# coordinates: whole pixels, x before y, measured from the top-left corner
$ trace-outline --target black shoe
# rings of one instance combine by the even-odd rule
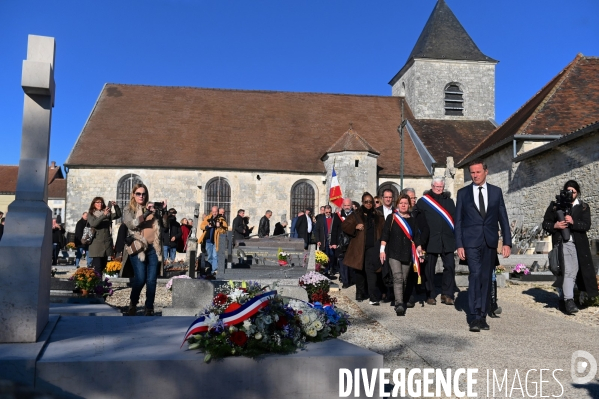
[[[369,301],[369,304],[374,306],[378,306],[380,305],[379,301]]]
[[[392,307],[395,307],[396,305],[395,300],[393,300],[390,302],[390,306]]]
[[[485,318],[483,318],[479,320],[479,323],[480,329],[485,330],[489,330],[490,328],[489,324],[487,323]]]
[[[415,303],[413,302],[407,302],[406,304],[406,308],[413,308],[415,307]]]
[[[358,293],[355,298],[356,301],[360,302],[364,300],[366,298],[362,295],[358,295]]]
[[[573,299],[567,299],[565,302],[565,310],[568,315],[573,315],[573,314],[578,312],[579,310],[575,303]]]
[[[566,312],[565,301],[566,300],[561,299],[559,300],[558,309],[561,311],[565,313]]]
[[[469,331],[472,332],[480,332],[480,323],[479,325],[480,320],[476,319],[472,321],[469,326]]]
[[[395,307],[395,311],[397,316],[405,316],[405,308],[401,305],[403,304],[400,304]]]

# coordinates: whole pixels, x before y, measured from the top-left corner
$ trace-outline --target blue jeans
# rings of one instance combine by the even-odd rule
[[[76,257],[75,264],[78,269],[80,261],[83,256],[83,251],[85,250],[81,247],[78,247],[76,250]]]
[[[60,250],[59,245],[58,243],[53,243],[53,247],[52,258],[53,265],[57,265],[57,261]]]
[[[217,271],[218,267],[218,256],[216,248],[214,243],[207,241],[206,244],[207,259],[210,263],[212,267],[212,271],[213,273]]]
[[[171,247],[167,246],[163,246],[163,258],[166,262],[166,260],[174,261],[176,256],[176,248]]]
[[[137,254],[130,257],[131,262],[134,272],[134,276],[132,280],[132,289],[130,297],[131,303],[135,305],[138,303],[142,288],[146,285],[146,296],[145,309],[153,309],[155,297],[157,281],[158,265],[158,258],[153,245],[150,245],[145,252],[145,259],[142,263]]]

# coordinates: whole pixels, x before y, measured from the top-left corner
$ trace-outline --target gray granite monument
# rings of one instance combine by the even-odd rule
[[[8,206],[4,235],[0,245],[0,343],[36,342],[49,320],[49,307],[51,264],[51,212],[47,204],[47,188],[50,130],[55,88],[54,81],[55,38],[29,35],[28,42],[27,59],[23,61],[21,85],[24,91],[24,104],[21,151],[15,201]]]

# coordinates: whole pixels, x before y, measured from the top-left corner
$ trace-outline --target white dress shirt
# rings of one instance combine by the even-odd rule
[[[485,212],[487,211],[488,207],[488,190],[486,181],[484,182],[482,186],[477,186],[479,185],[472,184],[473,189],[474,201],[477,208],[480,212],[479,197],[479,187],[483,187],[482,191],[485,205]]]
[[[383,206],[383,210],[385,221],[387,217],[387,216],[392,213],[392,207],[387,208],[384,204]]]
[[[310,233],[312,232],[312,221],[310,216],[309,215],[305,215],[307,219],[307,232]]]

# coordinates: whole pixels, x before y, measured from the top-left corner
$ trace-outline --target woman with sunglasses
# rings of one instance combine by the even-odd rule
[[[93,258],[92,265],[95,271],[101,275],[107,264],[108,256],[113,256],[113,246],[111,230],[112,225],[112,221],[121,217],[121,211],[114,201],[109,201],[107,205],[102,197],[95,197],[92,201],[89,208],[87,221],[90,226],[96,230],[93,240],[89,245],[88,253],[89,257]],[[111,210],[114,206],[114,211]]]
[[[407,283],[412,280],[408,278],[413,261],[413,256],[421,257],[420,237],[418,229],[416,225],[416,219],[411,217],[410,210],[411,212],[410,197],[406,194],[401,194],[398,199],[396,205],[396,211],[388,215],[384,225],[379,256],[382,265],[388,257],[393,276],[393,286],[396,303],[395,309],[397,316],[404,316],[406,309],[404,293]]]
[[[344,264],[355,269],[356,300],[363,301],[368,295],[371,305],[379,305],[382,296],[381,288],[383,288],[381,274],[382,269],[379,258],[380,241],[384,223],[384,216],[374,208],[374,199],[370,193],[366,192],[362,196],[362,205],[359,209],[348,216],[341,226],[343,230],[351,239],[344,257]]]
[[[560,309],[570,316],[580,311],[574,301],[574,285],[576,284],[581,292],[585,291],[590,298],[598,296],[598,290],[594,267],[587,233],[591,226],[591,214],[589,205],[582,201],[580,187],[576,181],[570,180],[565,183],[561,194],[559,204],[555,201],[551,202],[544,215],[543,229],[552,234],[552,246],[560,246],[559,252],[560,264],[560,274],[553,286],[560,288]],[[565,212],[565,208],[570,210]]]
[[[130,202],[124,211],[123,222],[129,228],[129,242],[133,239],[136,243],[141,245],[141,251],[130,256],[124,250],[123,259],[123,264],[130,258],[134,273],[128,311],[128,316],[135,316],[142,288],[146,285],[145,316],[154,316],[154,304],[159,264],[162,260],[162,228],[164,221],[156,215],[153,202],[149,202],[149,192],[145,184],[139,183],[133,186]],[[163,207],[166,208],[166,201],[163,201]],[[165,211],[164,218],[168,215]]]

